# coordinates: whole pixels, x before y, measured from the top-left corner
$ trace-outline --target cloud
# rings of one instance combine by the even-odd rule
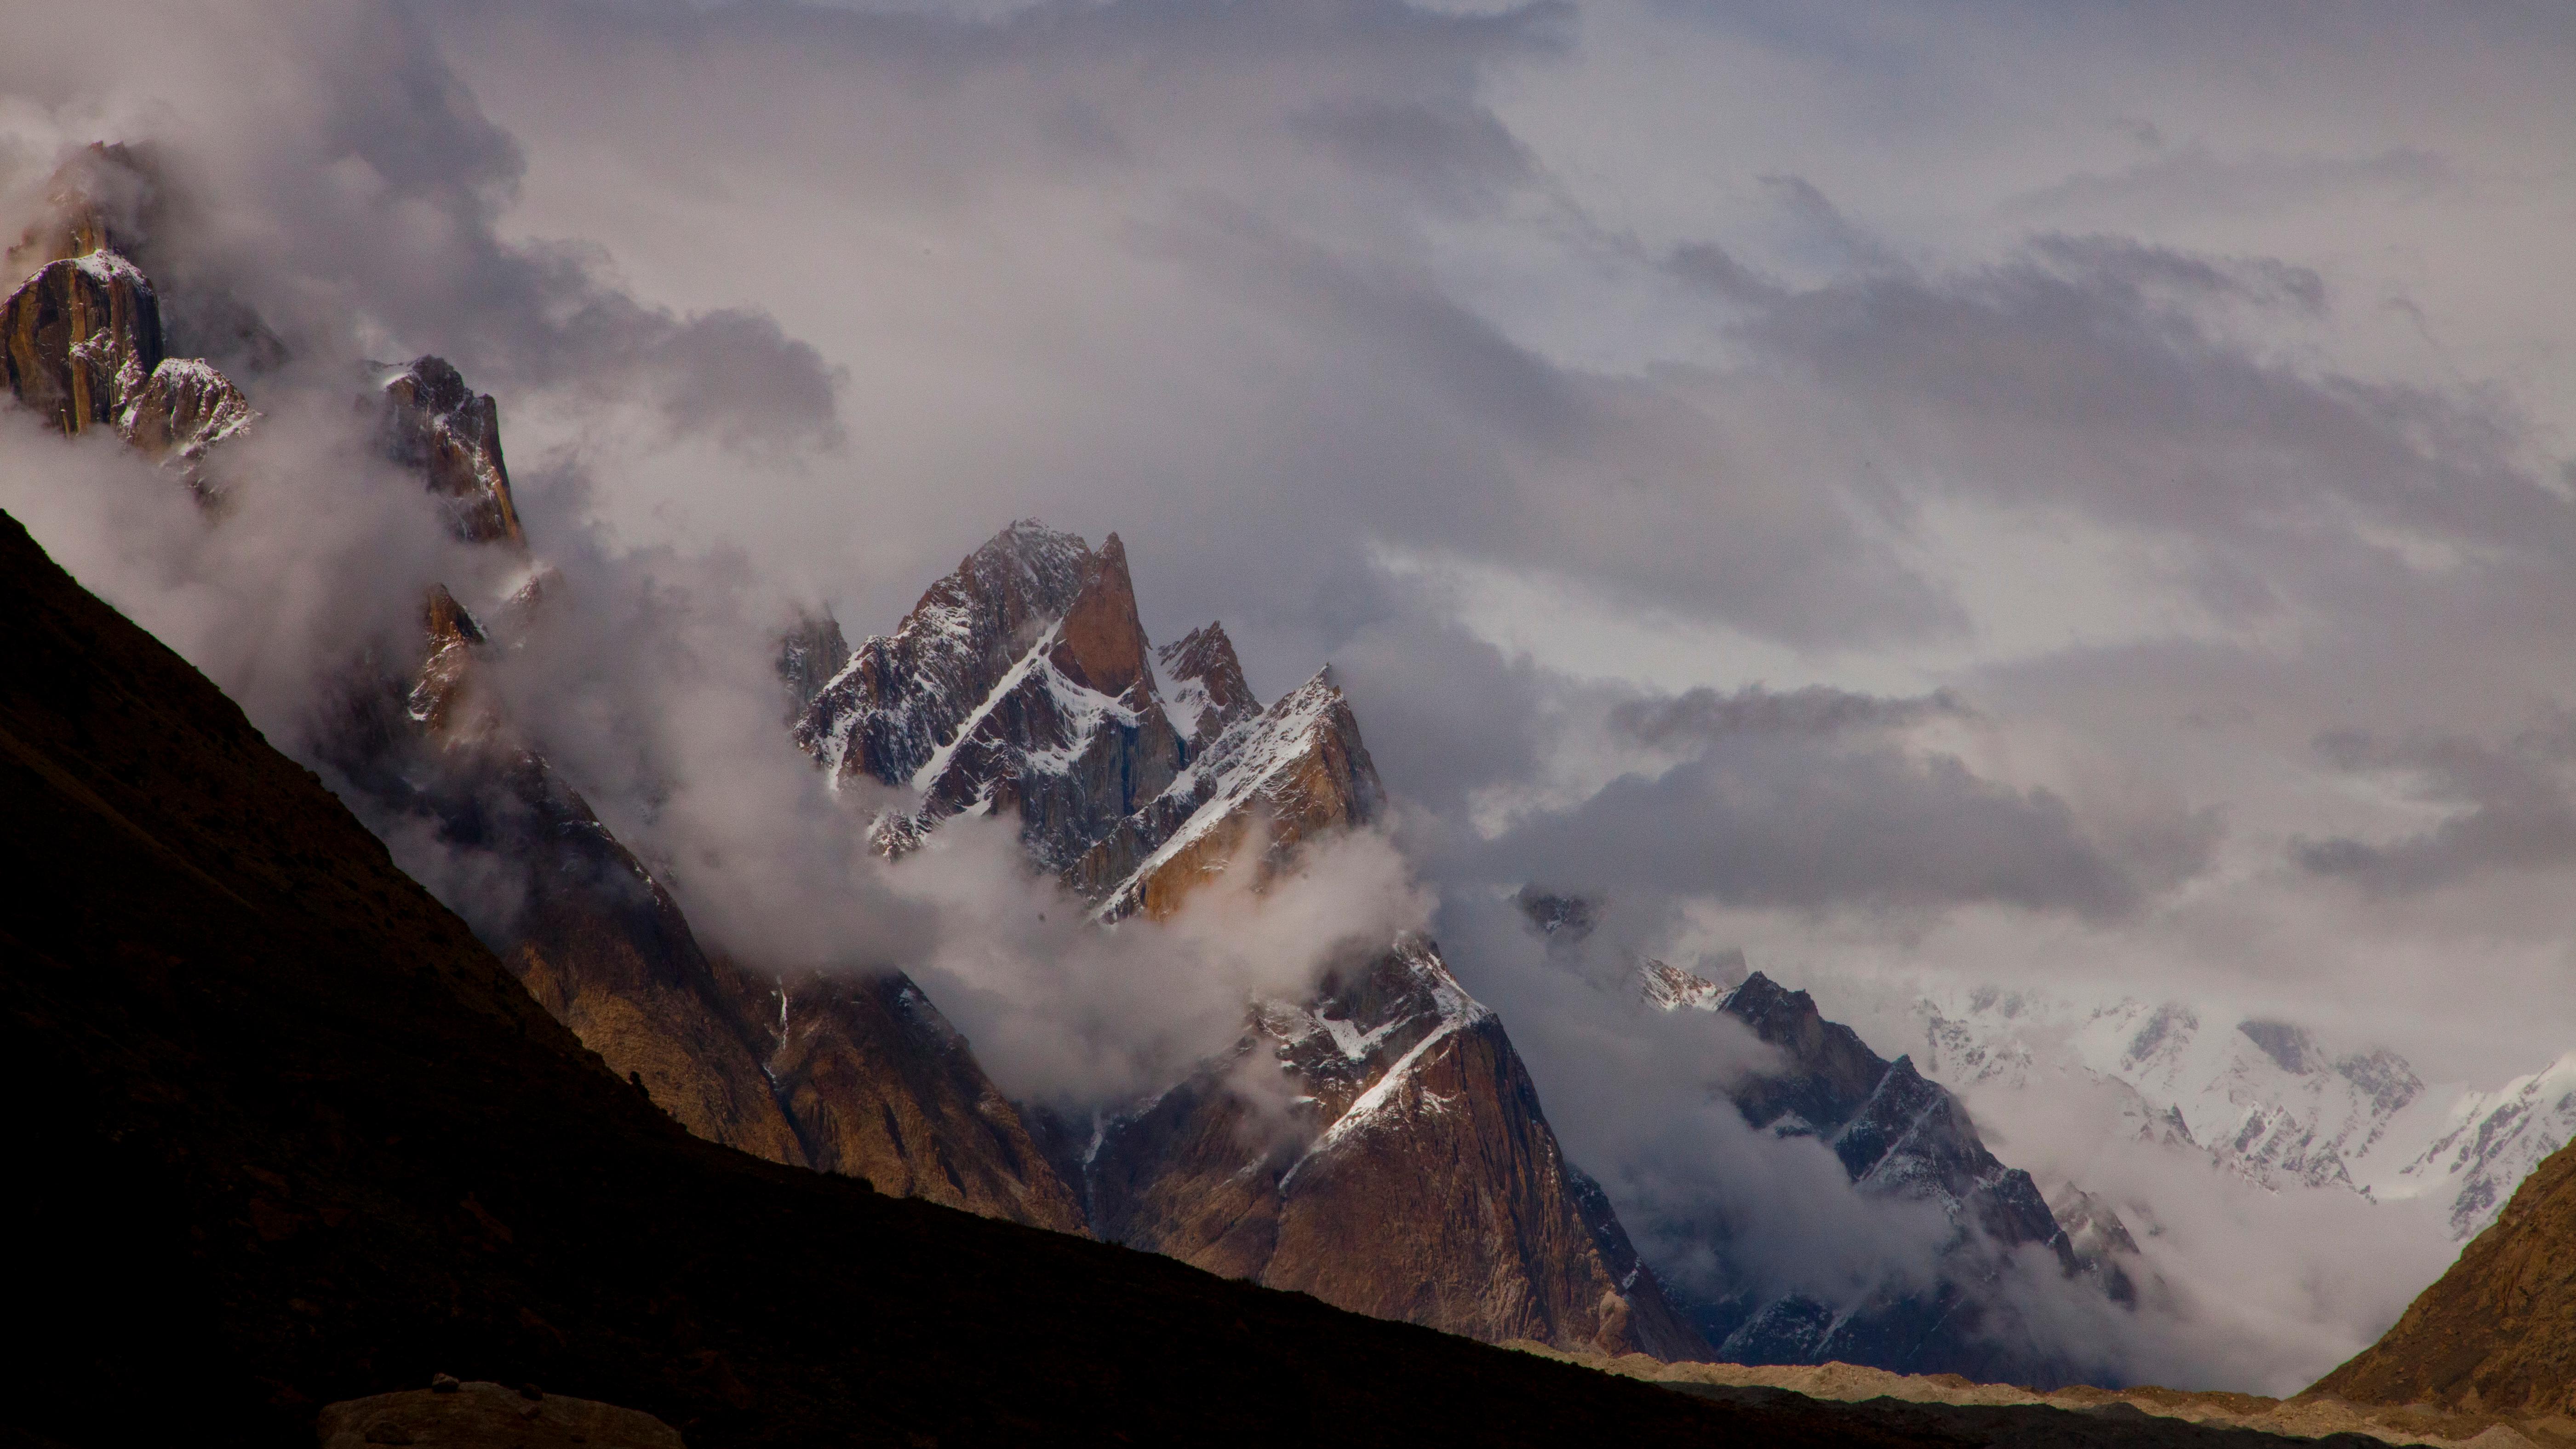
[[[1539,878],[1579,869],[1585,878],[1747,904],[1817,911],[1838,907],[1887,910],[1988,902],[2109,919],[2137,908],[2146,885],[2088,840],[2065,801],[2046,790],[2019,791],[1978,778],[1954,757],[1912,761],[1888,751],[1817,752],[1792,745],[1760,744],[1686,762],[1655,776],[1624,775],[1573,810],[1526,822],[1487,849],[1488,870]]]
[[[1661,744],[1679,737],[1717,740],[1734,735],[1834,736],[1848,732],[1900,729],[1937,716],[1965,716],[1972,713],[1959,697],[1946,690],[1915,698],[1883,698],[1814,684],[1782,693],[1752,684],[1726,695],[1702,686],[1671,698],[1623,701],[1610,712],[1611,727],[1646,744]]]
[[[783,335],[773,317],[729,308],[688,315],[637,300],[602,269],[590,247],[504,237],[499,224],[525,173],[520,144],[488,118],[412,9],[358,2],[320,7],[253,5],[177,24],[164,7],[138,2],[27,18],[0,64],[0,90],[22,102],[1,156],[15,171],[0,191],[29,196],[39,178],[91,140],[133,140],[152,164],[156,183],[140,257],[187,321],[192,308],[238,309],[274,331],[310,377],[345,376],[350,358],[446,354],[484,387],[523,397],[534,388],[642,405],[658,433],[830,445],[836,436],[831,374],[810,346]]]
[[[1912,746],[1903,732],[1926,722],[1975,718],[1953,693],[1893,699],[1815,686],[1782,693],[1750,686],[1726,695],[1707,690],[1618,701],[1606,711],[1612,734],[1681,755],[1621,772],[1575,803],[1530,809],[1481,845],[1461,850],[1459,870],[1490,881],[1555,881],[1714,898],[1729,905],[1802,911],[1916,912],[1987,903],[2107,922],[2124,916],[2205,868],[2220,834],[2215,818],[2172,812],[2126,825],[2127,835],[2098,835],[2063,796],[2045,786],[2016,787],[1980,775],[1956,754]]]
[[[2345,880],[2376,896],[2401,896],[2452,886],[2492,872],[2531,872],[2576,861],[2576,795],[2571,795],[2567,770],[2576,763],[2576,720],[2562,714],[2496,745],[2454,735],[2387,741],[2356,730],[2319,735],[2316,749],[2327,762],[2342,771],[2393,776],[2408,783],[2413,798],[2448,810],[2441,822],[2377,843],[2353,836],[2293,837],[2290,857],[2309,872]]]
[[[2203,212],[2234,213],[2292,208],[2351,191],[2392,190],[2418,197],[2459,184],[2455,168],[2440,155],[2418,148],[2397,147],[2362,156],[2288,155],[2258,151],[2224,159],[2203,142],[2193,142],[2109,173],[2084,173],[2032,190],[2006,204],[2011,210],[2034,215],[2108,212],[2132,216]]]

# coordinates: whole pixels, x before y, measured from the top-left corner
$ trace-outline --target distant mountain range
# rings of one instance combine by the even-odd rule
[[[2492,1222],[2513,1190],[2543,1160],[2576,1136],[2576,1052],[2489,1091],[2458,1083],[2425,1085],[2403,1057],[2388,1049],[2330,1047],[2296,1023],[2131,997],[2092,1004],[2038,990],[1944,989],[1914,998],[1906,1009],[1919,1028],[1918,1048],[1925,1073],[1962,1091],[2043,1091],[2071,1075],[2110,1085],[2122,1100],[2122,1132],[2197,1148],[2224,1168],[2268,1189],[2292,1185],[2348,1190],[2379,1201],[2426,1199],[2442,1205],[2453,1239],[2467,1240]]]

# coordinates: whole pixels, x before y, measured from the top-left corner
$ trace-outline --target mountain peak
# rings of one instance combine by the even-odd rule
[[[45,210],[7,251],[6,264],[12,274],[104,250],[133,256],[145,235],[144,217],[156,208],[161,189],[155,169],[138,150],[126,144],[99,142],[74,153],[47,182]]]
[[[1147,640],[1138,617],[1135,597],[1122,542],[1113,531],[1086,561],[1078,594],[1062,617],[1055,662],[1073,681],[1122,700],[1142,688],[1133,704],[1153,695]]]
[[[1221,623],[1212,621],[1156,651],[1167,689],[1166,706],[1195,753],[1204,749],[1227,727],[1262,710],[1247,683],[1231,641]]]
[[[1640,990],[1647,1002],[1662,1011],[1689,1009],[1709,1011],[1720,1010],[1725,993],[1717,984],[1695,973],[1649,957],[1640,966]]]
[[[131,261],[113,250],[92,250],[73,257],[48,261],[0,302],[0,369],[13,394],[68,435],[117,422],[164,358],[159,299],[150,280]]]
[[[452,525],[460,538],[470,542],[504,541],[523,549],[526,545],[501,450],[497,402],[489,395],[476,395],[453,364],[427,353],[395,371],[379,385],[385,405],[381,423],[383,445],[393,460],[423,470],[433,490],[451,501]]]

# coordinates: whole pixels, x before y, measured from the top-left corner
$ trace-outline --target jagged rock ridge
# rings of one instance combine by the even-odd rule
[[[243,393],[205,359],[166,356],[160,298],[150,279],[125,252],[126,240],[109,224],[106,191],[146,185],[131,155],[120,148],[93,148],[55,180],[51,210],[8,255],[11,264],[36,266],[0,303],[0,373],[15,400],[41,414],[68,436],[107,427],[151,456],[178,461],[193,485],[210,448],[245,431],[256,418]]]
[[[1175,1443],[1389,1445],[1606,1442],[1650,1447],[1746,1442],[1800,1449],[1933,1442],[1804,1403],[1723,1406],[1234,1283],[1146,1255],[870,1193],[845,1178],[784,1168],[692,1138],[609,1073],[300,765],[277,752],[207,680],[48,561],[16,521],[0,515],[0,816],[0,942],[0,1080],[29,1111],[12,1141],[10,1310],[31,1332],[8,1355],[10,1441],[65,1446],[314,1444],[317,1406],[431,1383],[434,1370],[638,1406],[705,1445]]]
[[[1960,1372],[1994,1381],[2064,1383],[2087,1371],[2024,1328],[2017,1310],[1995,1292],[2003,1255],[2026,1245],[2048,1252],[2067,1275],[2086,1274],[2117,1302],[2134,1303],[2136,1291],[2118,1260],[2127,1234],[2108,1211],[2081,1249],[2068,1237],[2029,1175],[1993,1158],[1955,1097],[1917,1072],[1908,1058],[1881,1059],[1848,1027],[1824,1019],[1808,992],[1787,990],[1756,970],[1730,988],[1660,960],[1632,958],[1636,996],[1645,1007],[1664,1013],[1704,1013],[1734,1018],[1779,1055],[1779,1066],[1720,1085],[1749,1124],[1782,1137],[1812,1137],[1828,1147],[1861,1193],[1935,1204],[1952,1224],[1951,1242],[1934,1265],[1938,1285],[1929,1292],[1882,1288],[1858,1304],[1833,1305],[1796,1293],[1776,1296],[1722,1287],[1683,1300],[1685,1312],[1726,1361],[1814,1365],[1837,1360],[1906,1372]],[[1598,921],[1598,908],[1587,899],[1524,888],[1516,903],[1553,950],[1576,950]],[[1722,1222],[1672,1223],[1666,1249],[1726,1264],[1732,1249]]]
[[[1706,1350],[1635,1257],[1607,1204],[1565,1161],[1502,1024],[1460,987],[1432,941],[1410,937],[1339,965],[1307,1000],[1255,1002],[1240,1040],[1143,1104],[1109,1104],[1086,1120],[1038,1116],[1047,1151],[1100,1236],[1354,1309],[1496,1340],[1519,1337],[1599,1351],[1691,1356]],[[1078,537],[1023,520],[1003,530],[930,588],[893,633],[863,640],[800,716],[794,734],[836,781],[867,779],[909,795],[873,826],[881,847],[899,854],[960,813],[1014,815],[1031,858],[1091,901],[1101,923],[1171,914],[1203,884],[1236,869],[1257,890],[1319,841],[1378,819],[1386,797],[1347,700],[1327,668],[1265,709],[1252,694],[1223,627],[1210,623],[1157,652],[1141,627],[1123,545],[1114,534],[1095,551]],[[831,637],[810,622],[791,632],[780,658],[793,695],[808,661],[831,655]]]
[[[474,695],[474,670],[490,632],[442,588],[426,608],[427,659],[409,679],[361,679],[344,728],[327,745],[340,769],[386,809],[432,823],[444,846],[491,860],[519,891],[516,906],[483,922],[500,952],[542,1005],[695,1133],[775,1161],[868,1178],[884,1190],[1059,1230],[1080,1231],[1081,1216],[1017,1114],[920,989],[902,974],[774,978],[705,951],[673,896],[611,832],[536,746]],[[527,552],[500,445],[497,405],[441,358],[424,357],[378,382],[378,434],[386,453],[450,504],[449,526],[462,541]],[[534,608],[526,585],[509,602],[523,618]]]
[[[491,629],[445,586],[424,599],[417,666],[351,670],[335,721],[312,745],[386,822],[425,821],[443,849],[485,861],[513,899],[483,914],[496,944],[534,997],[693,1132],[773,1160],[869,1177],[885,1189],[1062,1230],[1081,1230],[1080,1214],[1006,1101],[915,985],[903,978],[777,982],[707,955],[672,895],[474,684]],[[0,364],[14,397],[70,434],[110,426],[141,451],[176,460],[205,497],[200,464],[256,418],[241,390],[204,360],[163,357],[160,298],[149,276],[119,249],[101,187],[149,188],[127,152],[94,150],[58,184],[57,208],[11,256],[40,266],[0,304]],[[372,400],[380,448],[449,504],[451,531],[468,542],[528,552],[502,452],[497,405],[442,358],[430,356],[379,372]],[[536,594],[533,581],[505,603],[524,616]]]

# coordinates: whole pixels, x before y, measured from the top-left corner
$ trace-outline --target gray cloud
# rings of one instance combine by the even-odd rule
[[[2112,172],[2079,174],[2034,190],[2006,203],[2009,210],[2036,215],[2075,211],[2166,214],[2200,212],[2236,213],[2283,209],[2353,190],[2392,190],[2417,196],[2459,184],[2454,167],[2441,156],[2418,148],[2398,147],[2363,156],[2287,155],[2258,152],[2223,158],[2205,143],[2193,142]]]
[[[1652,775],[1625,774],[1573,809],[1530,818],[1487,848],[1482,863],[1493,876],[1613,882],[1741,904],[1819,911],[1831,908],[1918,909],[1987,902],[2110,920],[2135,909],[2151,890],[2198,871],[2214,842],[2214,825],[2185,832],[2179,855],[2152,874],[2136,871],[2090,839],[2065,800],[2045,789],[2018,790],[1978,777],[1953,756],[1910,759],[1888,749],[1823,750],[1807,744],[1774,739],[1744,741]]]
[[[1661,744],[1680,736],[1712,740],[1742,734],[1829,736],[1847,732],[1901,728],[1937,717],[1970,717],[1973,713],[1958,696],[1946,689],[1915,698],[1885,698],[1817,685],[1781,692],[1756,684],[1723,694],[1703,686],[1672,698],[1623,701],[1609,715],[1612,727],[1646,744]]]
[[[2433,827],[2381,842],[2346,836],[2292,839],[2291,858],[2310,872],[2345,879],[2377,895],[2399,896],[2455,885],[2492,872],[2539,870],[2576,861],[2576,796],[2569,788],[2569,768],[2576,763],[2576,719],[2562,715],[2497,745],[2455,735],[2387,741],[2356,731],[2327,732],[2316,740],[2318,753],[2337,769],[2394,776],[2408,782],[2414,798],[2453,809]]]

